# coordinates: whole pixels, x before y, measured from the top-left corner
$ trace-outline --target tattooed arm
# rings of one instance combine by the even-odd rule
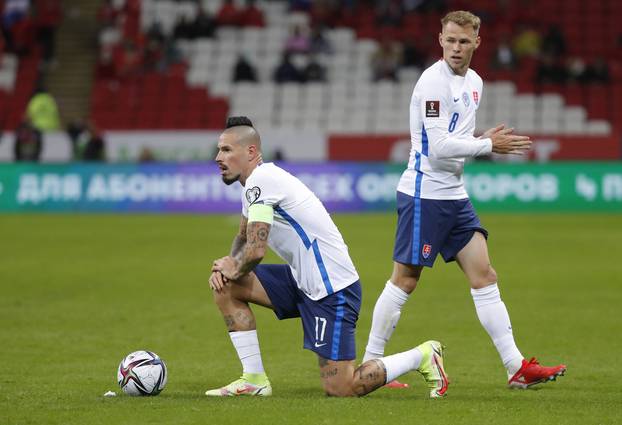
[[[239,231],[236,235],[233,241],[230,253],[230,256],[233,257],[237,256],[242,251],[247,240],[247,226],[248,222],[246,217],[241,216],[240,226],[239,227]]]
[[[236,236],[233,248],[238,248],[236,253],[232,252],[234,255],[226,257],[216,261],[214,265],[214,270],[221,272],[224,277],[230,280],[236,280],[248,273],[258,264],[259,264],[265,255],[267,249],[268,237],[270,231],[271,225],[267,223],[259,221],[254,221],[246,224],[246,231],[245,242],[239,248],[235,246],[240,235]]]

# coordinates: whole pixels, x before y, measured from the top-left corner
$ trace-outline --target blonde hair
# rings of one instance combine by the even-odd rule
[[[471,12],[459,10],[450,12],[444,16],[441,20],[442,25],[443,29],[447,23],[452,22],[462,27],[471,25],[477,35],[480,27],[481,21],[479,17],[471,13]]]

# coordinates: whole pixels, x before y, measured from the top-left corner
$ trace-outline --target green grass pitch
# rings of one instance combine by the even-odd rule
[[[323,396],[315,354],[302,349],[302,332],[298,320],[277,321],[270,311],[255,307],[264,363],[273,385],[273,398],[206,399],[204,390],[225,384],[239,376],[240,366],[212,297],[207,282],[212,259],[227,253],[239,219],[233,216],[79,215],[0,215],[0,424],[226,424],[616,424],[622,422],[622,373],[619,368],[622,351],[622,215],[537,215],[485,214],[481,216],[490,233],[489,243],[492,261],[499,275],[502,296],[511,314],[516,341],[525,356],[536,355],[544,363],[566,362],[569,368],[565,377],[530,391],[508,390],[497,353],[477,320],[466,281],[455,264],[438,263],[434,269],[425,271],[419,288],[406,306],[387,353],[408,349],[427,339],[437,338],[447,346],[446,367],[452,381],[447,398],[429,401],[423,379],[416,372],[403,377],[412,387],[406,390],[382,389],[361,399],[334,399]],[[364,295],[356,345],[360,359],[367,339],[373,305],[390,272],[394,222],[393,214],[335,215],[362,279]],[[170,374],[167,387],[161,395],[152,398],[102,397],[107,390],[118,391],[115,368],[125,354],[143,348],[155,351],[167,362]]]

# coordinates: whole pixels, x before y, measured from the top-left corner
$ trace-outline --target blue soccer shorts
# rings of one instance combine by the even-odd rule
[[[323,358],[331,360],[352,360],[356,358],[355,331],[360,309],[362,296],[360,282],[358,281],[339,291],[319,300],[313,300],[308,297],[299,289],[288,265],[281,264],[275,265],[266,265],[260,264],[253,270],[266,292],[274,308],[275,313],[279,320],[300,317],[303,325],[304,339],[303,347],[316,353]]]
[[[398,219],[393,258],[396,262],[431,267],[434,263],[436,257],[439,252],[446,262],[454,261],[457,254],[471,239],[475,232],[480,232],[487,238],[489,233],[482,227],[479,219],[469,199],[451,200],[436,200],[416,198],[397,191],[397,201]]]

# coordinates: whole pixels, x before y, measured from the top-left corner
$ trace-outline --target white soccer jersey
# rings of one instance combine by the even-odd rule
[[[479,139],[474,137],[476,111],[482,98],[482,80],[476,72],[469,69],[464,77],[455,74],[444,60],[440,60],[423,72],[414,89],[410,105],[410,114],[411,148],[408,166],[401,177],[397,190],[406,194],[420,198],[446,200],[468,198],[463,182],[463,171],[465,158],[491,153],[493,142],[489,139]]]
[[[272,206],[275,213],[269,236],[268,244],[280,257],[288,263],[299,288],[311,299],[319,300],[352,284],[360,279],[349,255],[348,248],[339,231],[321,202],[300,180],[272,163],[264,163],[255,168],[247,180],[242,195],[242,214],[248,218],[248,209],[251,204],[256,203]]]

